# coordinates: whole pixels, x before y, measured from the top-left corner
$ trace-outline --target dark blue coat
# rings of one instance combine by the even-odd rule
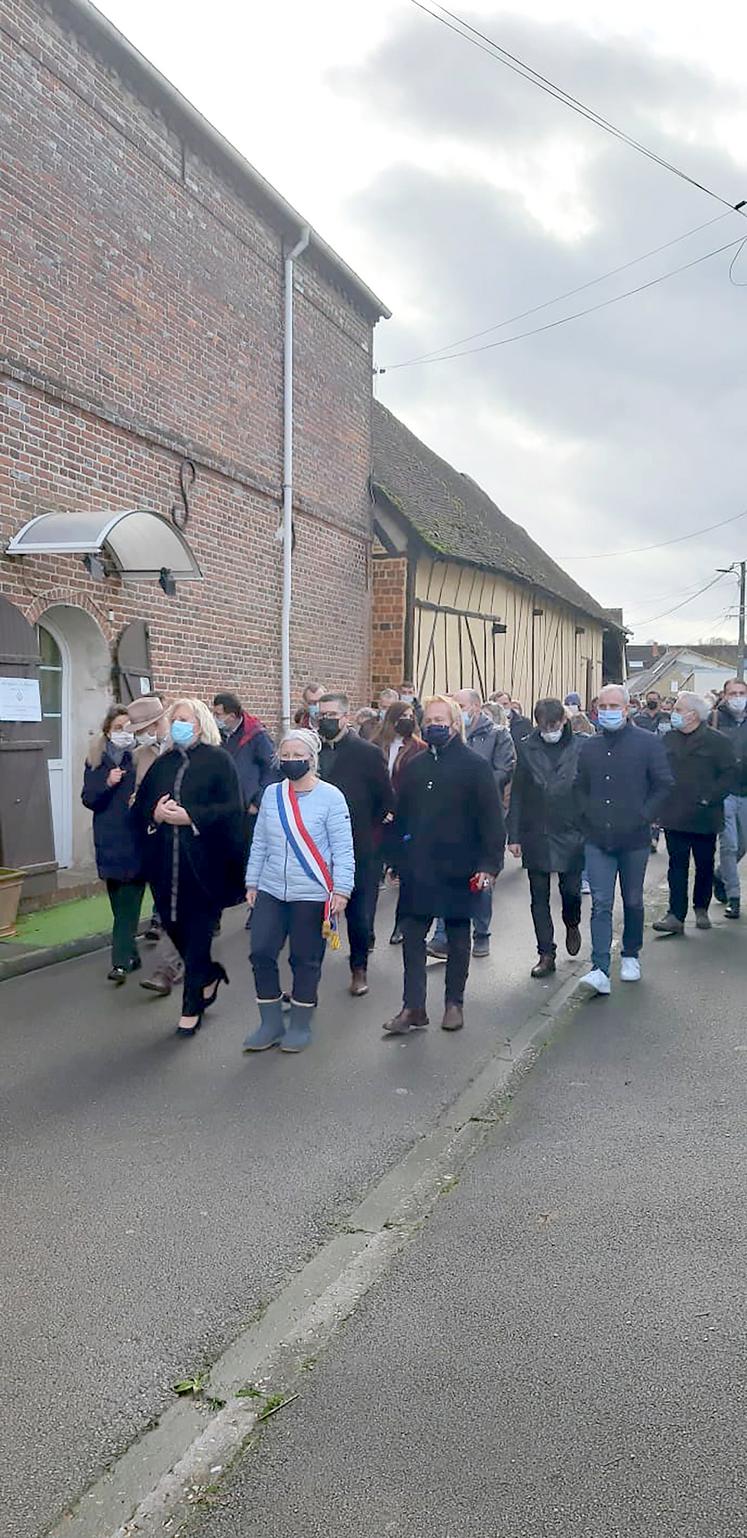
[[[117,786],[109,787],[106,782],[111,769],[117,766],[105,749],[100,763],[95,767],[86,762],[82,795],[83,804],[93,813],[93,832],[98,874],[102,880],[134,881],[142,877],[141,843],[136,825],[132,817],[130,804],[135,791],[135,769],[131,754],[126,752],[119,766],[125,773]]]
[[[575,788],[578,823],[588,841],[608,852],[648,848],[650,841],[650,829],[674,782],[662,738],[647,731],[642,731],[629,720],[618,732],[600,731],[595,737],[583,737]]]

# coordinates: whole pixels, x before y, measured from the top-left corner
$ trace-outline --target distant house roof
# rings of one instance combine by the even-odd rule
[[[127,39],[89,0],[55,0],[53,8],[57,21],[81,37],[87,47],[125,80],[138,98],[151,105],[172,128],[239,191],[249,205],[265,215],[287,241],[296,242],[308,223],[199,111]],[[309,255],[316,261],[321,271],[357,302],[359,309],[372,321],[390,317],[391,312],[350,267],[314,230],[310,229]]]
[[[722,670],[727,673],[732,673],[736,666],[736,647],[726,646],[722,648],[707,645],[697,647],[685,646],[663,650],[649,666],[630,672],[629,681],[637,693],[644,693],[646,689],[661,686],[659,692],[667,694],[669,681],[675,676],[682,685],[695,670]],[[649,648],[632,648],[633,651],[649,650]]]
[[[536,588],[591,617],[610,629],[620,630],[619,622],[544,552],[522,527],[508,518],[471,477],[454,469],[407,429],[397,417],[376,401],[373,416],[373,488],[387,499],[433,553],[499,573]]]

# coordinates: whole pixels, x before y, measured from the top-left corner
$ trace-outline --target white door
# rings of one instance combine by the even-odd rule
[[[70,736],[70,682],[66,648],[46,625],[39,624],[37,628],[41,661],[39,671],[42,717],[49,740],[49,754],[48,765],[56,860],[60,867],[69,867],[72,857],[72,819],[69,740]]]

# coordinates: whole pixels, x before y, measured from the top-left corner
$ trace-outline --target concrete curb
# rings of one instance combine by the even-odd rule
[[[16,977],[25,975],[37,970],[84,955],[108,948],[111,943],[111,931],[87,936],[61,943],[55,946],[42,947],[18,956],[4,959],[0,951],[0,982]]]
[[[175,1534],[234,1461],[259,1432],[270,1395],[272,1414],[300,1392],[316,1357],[429,1216],[438,1200],[452,1191],[469,1159],[481,1148],[505,1109],[512,1085],[530,1068],[538,1053],[558,1027],[568,1007],[577,1007],[578,980],[585,964],[578,964],[572,975],[543,1002],[542,1007],[502,1043],[487,1065],[398,1163],[367,1194],[310,1261],[283,1288],[260,1318],[246,1327],[214,1364],[197,1398],[174,1402],[151,1430],[146,1431],[49,1531],[50,1538],[163,1538],[164,1530]]]

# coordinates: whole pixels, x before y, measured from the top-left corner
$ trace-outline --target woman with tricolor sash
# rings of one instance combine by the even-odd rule
[[[260,1026],[246,1037],[244,1051],[262,1051],[278,1045],[283,1052],[300,1052],[311,1043],[311,1030],[326,942],[339,947],[338,924],[354,885],[355,867],[350,813],[342,792],[316,776],[321,742],[313,729],[293,728],[278,745],[278,760],[281,782],[266,789],[261,804],[246,872],[247,902],[253,912],[251,958],[260,1017]],[[278,957],[287,938],[289,942],[293,988],[288,1025],[284,1024]]]

